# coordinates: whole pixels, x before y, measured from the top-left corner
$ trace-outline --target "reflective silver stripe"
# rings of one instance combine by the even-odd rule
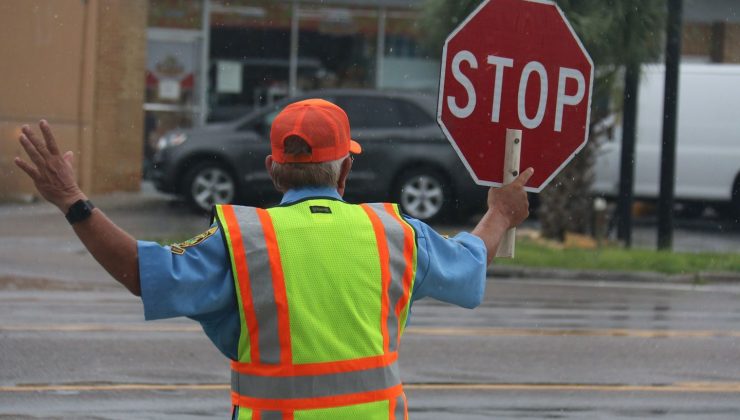
[[[405,420],[406,416],[405,415],[407,411],[406,408],[405,399],[403,394],[399,396],[398,396],[396,400],[396,406],[394,414],[395,418],[395,420]]]
[[[275,301],[271,269],[265,236],[256,208],[251,207],[233,206],[234,211],[241,233],[246,255],[248,271],[250,280],[249,285],[252,295],[255,314],[258,326],[258,343],[260,363],[267,364],[278,364],[280,360],[280,348],[277,309]]]
[[[387,328],[389,336],[389,350],[392,352],[397,350],[399,322],[395,312],[395,306],[398,301],[403,295],[403,278],[406,268],[406,264],[404,256],[404,231],[398,220],[388,213],[383,203],[374,203],[369,205],[379,218],[384,227],[390,259],[389,268],[391,279],[388,292],[390,306],[387,321]]]
[[[232,370],[232,390],[240,395],[254,398],[271,399],[290,399],[326,397],[382,390],[401,384],[397,361],[389,366],[356,371],[319,375],[277,377],[252,375],[242,373]]]

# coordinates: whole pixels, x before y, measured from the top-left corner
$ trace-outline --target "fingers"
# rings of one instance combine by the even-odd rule
[[[34,167],[28,163],[17,157],[14,159],[14,163],[28,175],[33,179],[36,179],[39,175],[38,170]]]
[[[518,176],[512,183],[522,187],[524,187],[533,174],[534,173],[534,169],[530,167],[529,167]]]
[[[67,151],[63,156],[63,158],[68,165],[73,166],[74,160],[74,153],[71,151]]]
[[[37,167],[41,167],[45,164],[45,160],[42,156],[37,149],[36,145],[30,141],[28,137],[24,134],[22,134],[19,139],[22,146],[31,160]]]
[[[41,130],[46,143],[46,146],[51,154],[59,155],[59,150],[55,138],[53,134],[50,126],[46,120],[42,120],[38,123]]]
[[[49,155],[49,152],[44,141],[39,138],[27,124],[22,127],[22,132],[30,142],[41,157],[44,158]]]

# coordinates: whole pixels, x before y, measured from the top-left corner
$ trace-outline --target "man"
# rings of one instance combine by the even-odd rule
[[[506,230],[519,224],[528,216],[528,203],[523,187],[534,171],[528,168],[512,184],[488,192],[488,210],[473,231],[447,240],[422,222],[402,216],[397,205],[384,203],[353,205],[341,200],[355,155],[361,153],[361,146],[350,138],[350,127],[345,112],[331,102],[313,99],[290,104],[274,120],[271,132],[271,154],[264,163],[277,189],[285,194],[280,205],[269,209],[225,205],[215,206],[213,227],[192,240],[167,247],[134,240],[91,204],[75,182],[71,152],[61,155],[48,123],[40,121],[43,141],[24,125],[20,141],[33,164],[16,157],[15,163],[31,177],[42,196],[65,213],[74,230],[97,261],[117,280],[143,300],[146,320],[186,316],[198,321],[217,348],[232,361],[233,419],[406,419],[408,414],[397,366],[398,349],[412,301],[427,296],[472,309],[482,301],[487,269]]]

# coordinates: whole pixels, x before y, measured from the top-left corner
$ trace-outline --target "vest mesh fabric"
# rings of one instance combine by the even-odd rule
[[[292,413],[292,420],[388,420],[389,416],[389,401],[383,400],[369,403],[340,407],[327,408],[310,410],[297,410]],[[246,408],[239,408],[238,420],[255,420],[254,410]],[[261,412],[259,416],[261,420],[268,420],[264,414]],[[275,417],[282,420],[286,416]],[[403,420],[403,417],[397,418],[395,420]]]
[[[241,322],[238,360],[247,370],[270,364],[306,367],[381,357],[396,356],[397,346],[388,344],[388,329],[398,329],[391,337],[400,337],[409,310],[409,296],[416,270],[416,247],[413,229],[401,218],[397,206],[378,204],[373,207],[354,205],[331,199],[313,199],[266,210],[229,206],[217,206],[216,213],[228,248],[234,274]],[[403,419],[406,411],[405,398],[400,392],[400,381],[396,371],[389,378],[395,377],[398,389],[392,397],[347,405],[338,405],[307,409],[286,409],[282,406],[263,411],[240,405],[238,419],[379,419]],[[278,287],[283,287],[287,311],[278,309],[278,313],[286,315],[288,328],[278,327],[269,315],[275,312]],[[246,372],[236,385],[249,397],[263,388],[249,388],[248,383],[261,383]],[[382,261],[380,248],[388,249],[402,250],[391,257],[396,262]],[[333,385],[311,395],[322,395],[329,389],[337,389],[338,395],[349,392]],[[289,330],[289,342],[277,337]],[[318,376],[311,384],[322,383],[323,376]],[[385,282],[394,281],[395,293]],[[398,258],[406,261],[399,271]],[[371,212],[385,212],[378,216],[369,217]],[[381,279],[392,271],[391,279]],[[259,343],[259,350],[253,348],[254,341]],[[248,325],[256,326],[250,332]]]
[[[381,297],[380,267],[375,236],[371,224],[361,207],[330,200],[313,200],[286,207],[269,209],[279,245],[289,305],[293,360],[297,364],[333,361],[383,355],[383,343],[380,329]],[[310,207],[329,207],[332,213],[311,213]]]

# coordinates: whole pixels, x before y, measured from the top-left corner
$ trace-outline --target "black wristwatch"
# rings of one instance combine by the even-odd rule
[[[73,204],[69,209],[65,217],[71,225],[85,220],[92,214],[92,211],[95,207],[91,201],[87,200],[80,199]]]

